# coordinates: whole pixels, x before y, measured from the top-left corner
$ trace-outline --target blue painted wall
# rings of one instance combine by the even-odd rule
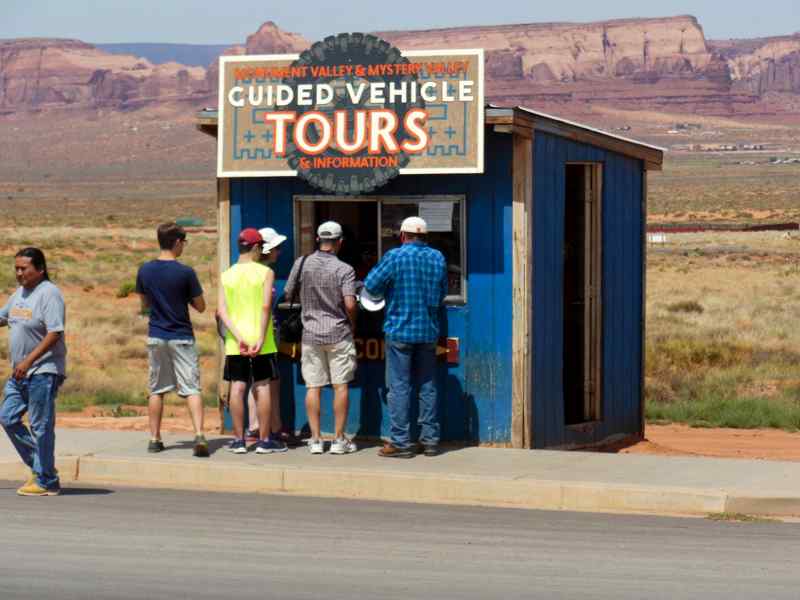
[[[640,428],[640,402],[642,291],[642,187],[643,167],[642,162],[537,130],[534,149],[533,252],[533,437],[535,447],[544,447],[594,443],[618,433],[637,433]],[[563,268],[565,163],[570,161],[595,161],[603,164],[602,228],[602,298],[603,302],[602,359],[602,423],[589,432],[565,428],[563,400]]]
[[[509,442],[511,437],[511,361],[512,329],[510,300],[512,288],[511,240],[512,236],[511,188],[512,136],[497,134],[486,128],[486,171],[483,175],[443,176],[401,176],[380,190],[379,195],[465,194],[466,198],[467,252],[467,304],[460,306],[448,306],[444,335],[460,338],[460,362],[456,365],[441,365],[439,372],[440,408],[444,439],[472,442]],[[232,260],[237,260],[236,237],[242,227],[273,227],[289,237],[276,270],[280,296],[294,259],[293,196],[321,193],[295,178],[244,178],[231,180],[231,238]],[[352,385],[348,432],[370,436],[388,434],[388,414],[385,403],[384,366],[381,361],[360,363],[356,382]],[[299,364],[282,357],[282,411],[284,419],[298,430],[305,424],[304,389],[299,374]],[[330,389],[323,396],[323,431],[333,431]]]

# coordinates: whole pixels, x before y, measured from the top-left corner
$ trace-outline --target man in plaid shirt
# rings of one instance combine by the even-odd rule
[[[435,350],[440,331],[439,315],[447,289],[446,261],[442,253],[426,245],[427,225],[420,217],[408,217],[401,225],[401,246],[388,252],[367,276],[364,285],[369,295],[386,298],[385,331],[388,396],[391,426],[390,441],[378,452],[383,457],[411,458],[414,454],[410,437],[409,410],[413,386],[418,386],[420,403],[419,418],[421,447],[426,456],[437,456],[440,434],[435,377]]]

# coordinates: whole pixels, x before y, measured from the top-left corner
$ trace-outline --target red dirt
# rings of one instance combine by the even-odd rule
[[[699,456],[790,461],[800,461],[800,433],[791,433],[774,429],[757,429],[751,430],[716,428],[693,428],[683,425],[673,424],[671,425],[647,425],[645,440],[619,451],[620,453],[683,456]]]
[[[117,417],[111,415],[111,409],[107,407],[89,407],[80,412],[62,412],[57,414],[57,427],[123,431],[149,431],[149,425],[146,407],[136,406],[122,406],[125,411],[135,412],[141,416]],[[162,432],[192,432],[193,429],[187,408],[178,406],[166,406],[164,410],[164,417],[162,421]],[[219,430],[220,420],[220,414],[217,409],[205,407],[204,426],[206,432],[215,432]]]

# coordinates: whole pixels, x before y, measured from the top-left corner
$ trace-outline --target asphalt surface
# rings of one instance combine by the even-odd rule
[[[436,598],[668,598],[798,598],[800,594],[800,525],[788,523],[742,523],[689,519],[402,504],[246,494],[222,494],[116,488],[69,487],[61,497],[24,498],[14,495],[18,482],[0,482],[0,599],[9,600],[36,598],[78,599],[223,598]]]

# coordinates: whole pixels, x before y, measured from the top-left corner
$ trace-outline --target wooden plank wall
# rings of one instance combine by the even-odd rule
[[[435,194],[466,194],[467,305],[447,306],[445,335],[460,338],[460,364],[439,368],[440,412],[443,439],[471,443],[486,442],[511,443],[512,353],[512,326],[511,311],[513,256],[512,162],[513,158],[512,135],[496,133],[486,128],[486,174],[466,175],[398,177],[377,193],[392,196]],[[243,226],[261,227],[271,226],[289,237],[276,270],[279,296],[294,258],[293,199],[294,195],[320,195],[319,191],[294,178],[232,179],[231,186],[231,241]],[[388,417],[385,404],[384,367],[382,362],[361,363],[351,393],[348,431],[371,436],[388,433]],[[296,364],[281,359],[282,413],[285,421],[299,428],[305,422],[304,389]],[[323,410],[323,430],[332,428],[331,410]],[[236,249],[232,247],[231,260],[237,259]]]
[[[642,211],[641,206],[643,162],[537,130],[534,141],[533,250],[533,423],[535,448],[592,444],[617,434],[636,434],[641,428],[642,343],[641,330],[643,300],[642,261]],[[603,164],[602,344],[602,423],[582,429],[566,427],[564,421],[563,392],[563,268],[565,169],[566,162],[599,162]]]

